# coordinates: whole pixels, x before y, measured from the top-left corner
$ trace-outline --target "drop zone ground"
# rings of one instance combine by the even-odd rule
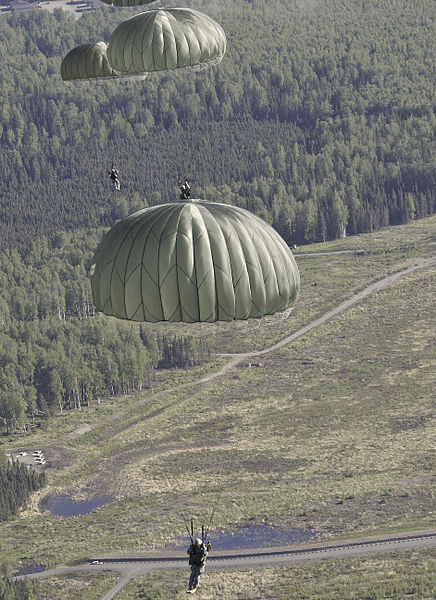
[[[436,255],[435,217],[373,234],[297,249],[296,254],[303,288],[295,309],[288,317],[213,326],[181,326],[181,331],[208,338],[217,356],[203,368],[161,373],[154,388],[132,397],[105,401],[102,407],[56,417],[47,430],[7,442],[11,450],[38,448],[45,452],[49,485],[42,494],[67,493],[78,500],[107,495],[114,501],[95,513],[68,520],[38,511],[39,494],[20,519],[0,525],[2,556],[14,564],[41,563],[45,565],[68,564],[96,553],[148,551],[161,548],[184,534],[184,519],[191,515],[206,520],[219,493],[223,489],[212,527],[230,529],[241,525],[267,523],[289,529],[314,528],[319,541],[434,527],[434,464],[433,421],[435,289],[434,264],[414,270],[277,350],[265,354],[259,359],[221,356],[226,353],[246,353],[268,348],[342,304],[375,282]],[[208,589],[201,589],[202,598],[231,598],[239,588],[243,598],[269,597],[253,594],[275,588],[276,597],[305,597],[287,594],[306,578],[323,590],[320,596],[346,598],[350,583],[369,570],[376,590],[381,580],[403,589],[413,580],[416,590],[410,597],[425,598],[432,554],[421,550],[390,557],[353,559],[348,565],[286,567],[224,576],[208,575]],[[118,597],[140,597],[130,586],[156,589],[155,597],[178,597],[176,574],[160,574],[141,583],[132,582]],[[165,580],[167,595],[156,595]],[[71,590],[58,598],[74,598]],[[404,576],[412,567],[415,579]],[[247,366],[259,361],[260,367]]]

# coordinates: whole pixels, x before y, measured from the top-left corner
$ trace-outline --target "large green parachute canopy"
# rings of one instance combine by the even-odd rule
[[[142,209],[116,224],[105,236],[97,249],[91,271],[92,290],[95,307],[107,315],[129,320],[154,322],[163,321],[212,322],[259,317],[285,310],[296,300],[299,290],[299,273],[294,259],[287,245],[274,229],[252,213],[233,206],[202,201],[172,203]]]
[[[221,26],[208,16],[195,10],[186,8],[173,8],[169,9],[156,9],[143,12],[120,24],[110,36],[108,47],[108,58],[112,67],[123,73],[138,74],[148,72],[179,68],[207,66],[220,62],[226,50],[226,36]]]
[[[63,81],[77,80],[84,80],[98,78],[117,78],[121,74],[110,66],[107,57],[107,46],[105,42],[96,42],[98,43],[83,45],[75,48],[68,53],[62,61],[60,70]]]

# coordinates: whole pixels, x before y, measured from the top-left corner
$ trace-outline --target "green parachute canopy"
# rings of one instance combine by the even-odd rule
[[[75,80],[84,80],[98,78],[117,78],[121,74],[111,67],[107,58],[107,46],[105,42],[96,42],[98,43],[84,45],[76,47],[67,54],[62,61],[60,69],[62,80],[66,81]]]
[[[135,74],[179,68],[207,66],[220,62],[226,50],[226,36],[221,26],[208,16],[192,9],[184,8],[173,8],[171,9],[156,9],[143,12],[120,24],[110,36],[108,47],[108,59],[112,67],[123,73]]]
[[[299,274],[294,258],[285,242],[272,227],[250,212],[233,206],[202,201],[188,201],[171,203],[142,209],[116,224],[105,236],[97,249],[91,270],[91,284],[95,307],[104,314],[128,320],[157,322],[162,321],[210,322],[259,317],[285,310],[296,300],[299,290]]]

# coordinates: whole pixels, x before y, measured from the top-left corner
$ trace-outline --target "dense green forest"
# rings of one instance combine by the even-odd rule
[[[23,464],[16,462],[10,465],[3,454],[0,457],[0,520],[6,520],[17,514],[19,509],[26,506],[28,500],[31,492],[39,489],[45,485],[45,473],[39,473]]]
[[[78,19],[59,9],[52,14],[44,10],[0,16],[0,137],[2,145],[0,211],[0,411],[6,433],[13,432],[35,417],[99,402],[104,395],[129,393],[151,384],[155,369],[188,366],[208,358],[208,349],[189,338],[171,339],[149,334],[146,328],[93,314],[88,277],[91,258],[104,229],[136,208],[177,199],[177,175],[187,176],[193,185],[193,195],[245,207],[271,222],[289,243],[323,240],[368,231],[433,214],[436,196],[436,14],[434,0],[321,0],[198,1],[183,3],[208,13],[222,24],[228,36],[228,50],[220,66],[196,73],[187,71],[153,74],[144,81],[103,81],[64,83],[58,74],[62,57],[76,45],[108,39],[116,24],[143,9],[118,9],[105,6]],[[107,175],[113,161],[120,171],[121,192],[114,192]]]
[[[175,199],[177,174],[187,175],[194,183],[194,195],[245,206],[273,223],[289,242],[316,241],[371,230],[431,214],[435,207],[436,172],[435,149],[436,13],[433,0],[354,0],[319,0],[269,0],[209,2],[202,0],[186,3],[210,14],[222,24],[228,36],[228,51],[220,66],[198,73],[190,71],[154,74],[144,81],[104,81],[67,84],[60,80],[59,69],[62,57],[77,44],[105,40],[120,21],[140,10],[104,7],[75,21],[73,16],[59,9],[53,14],[37,9],[30,14],[3,15],[0,20],[1,86],[0,130],[3,153],[0,175],[3,183],[0,211],[2,245],[21,246],[41,233],[56,235],[59,230],[109,224],[136,207]],[[116,198],[108,182],[108,170],[113,160],[120,170],[122,191]]]
[[[12,570],[9,564],[5,563],[0,563],[0,600],[35,600],[36,596],[35,596],[33,583],[28,580],[22,580],[14,581],[12,577]]]
[[[125,394],[150,386],[155,369],[189,367],[208,360],[210,353],[206,342],[185,336],[175,338],[150,332],[142,324],[121,322],[103,315],[95,315],[91,304],[87,264],[97,243],[97,233],[86,232],[79,236],[65,233],[58,246],[49,245],[46,239],[41,238],[22,256],[16,251],[4,252],[0,257],[0,403],[0,415],[7,433],[17,431],[30,418],[48,417],[54,411],[77,409],[99,402],[103,396]]]
[[[34,592],[33,583],[27,580],[14,581],[11,577],[0,577],[0,600],[35,600],[36,597]]]

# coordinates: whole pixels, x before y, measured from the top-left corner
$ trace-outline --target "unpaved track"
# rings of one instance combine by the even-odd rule
[[[135,405],[119,411],[108,418],[106,422],[117,422],[121,416],[133,410],[135,406],[146,403],[162,396],[197,386],[204,386],[224,375],[236,366],[247,359],[266,355],[288,344],[318,326],[323,324],[335,316],[343,312],[373,294],[389,287],[401,278],[419,269],[429,267],[436,264],[436,256],[426,259],[417,259],[415,264],[382,279],[369,286],[335,308],[279,342],[265,349],[236,354],[229,353],[217,355],[231,359],[225,365],[218,370],[198,379],[163,390],[139,400]],[[172,406],[178,404],[178,399],[150,414],[148,418],[156,416]],[[116,426],[104,435],[115,435],[131,425]],[[102,422],[90,427],[87,431],[101,426]],[[64,438],[64,442],[68,442],[71,437],[71,433]]]
[[[221,356],[229,356],[244,359],[267,354],[286,345],[312,329],[324,323],[333,317],[343,312],[369,296],[373,294],[389,287],[399,279],[421,268],[428,267],[436,263],[436,256],[428,259],[420,259],[412,266],[378,281],[366,288],[321,317],[315,320],[295,333],[285,338],[281,341],[263,350],[240,354],[221,354]]]
[[[364,251],[364,249],[353,249],[351,250],[345,250],[329,251],[309,253],[294,253],[294,258],[298,259],[300,257],[309,257],[328,256],[332,255],[355,254],[362,254]]]
[[[367,538],[359,540],[353,539],[331,544],[306,545],[298,547],[282,547],[271,549],[254,549],[244,553],[239,551],[232,554],[225,552],[217,552],[211,555],[208,561],[208,569],[218,570],[225,569],[253,568],[264,566],[276,566],[284,564],[296,564],[306,562],[316,562],[324,560],[355,557],[376,553],[381,553],[419,549],[431,549],[436,548],[436,530],[421,532],[412,532],[381,537]],[[120,574],[120,578],[112,589],[102,596],[101,600],[112,600],[117,594],[131,579],[155,570],[178,569],[187,569],[187,556],[179,554],[170,558],[160,555],[150,555],[142,557],[131,555],[115,557],[98,557],[103,564],[95,565],[87,564],[50,570],[18,577],[17,579],[27,578],[32,579],[68,574],[72,576],[80,574],[94,574],[107,572],[116,572]]]

